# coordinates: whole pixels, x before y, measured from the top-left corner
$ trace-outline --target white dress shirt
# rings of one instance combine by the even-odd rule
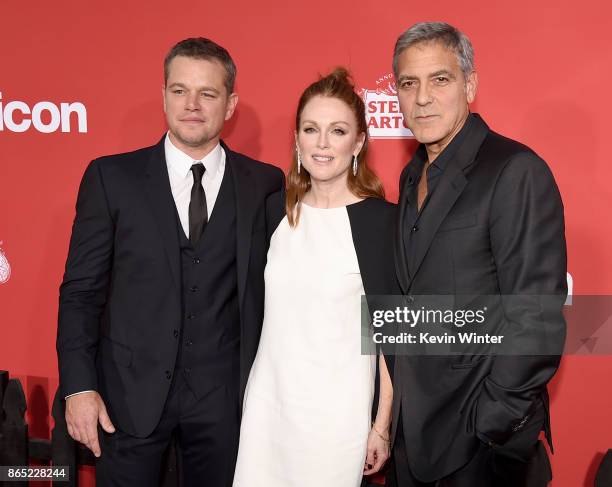
[[[201,162],[206,168],[202,180],[202,184],[206,196],[208,219],[210,219],[220,188],[225,171],[226,155],[224,150],[219,143],[201,160],[195,160],[183,152],[174,145],[167,134],[164,143],[165,155],[171,190],[182,227],[188,239],[189,237],[189,224],[188,213],[192,187],[194,182],[191,168],[193,164]],[[87,390],[65,396],[67,398],[79,394],[93,391]]]
[[[212,151],[201,160],[194,160],[175,146],[167,134],[164,143],[166,161],[171,189],[181,224],[186,236],[189,238],[189,224],[188,213],[194,179],[190,167],[196,163],[202,162],[206,170],[201,181],[205,192],[208,215],[208,219],[210,219],[221,185],[225,170],[226,154],[219,142]]]

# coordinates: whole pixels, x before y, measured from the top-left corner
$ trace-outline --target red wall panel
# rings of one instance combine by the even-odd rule
[[[398,0],[350,2],[250,2],[246,1],[173,3],[157,1],[60,2],[3,2],[0,8],[0,103],[3,111],[17,100],[33,111],[39,102],[49,102],[61,112],[62,104],[82,103],[86,111],[87,132],[78,131],[78,114],[70,115],[70,132],[61,132],[61,123],[44,103],[36,125],[59,123],[59,130],[43,134],[32,125],[24,132],[14,132],[8,123],[0,124],[0,275],[7,260],[11,268],[10,278],[0,286],[0,366],[23,378],[32,409],[30,421],[37,436],[48,435],[48,397],[57,387],[55,340],[58,288],[63,271],[78,184],[87,162],[95,157],[153,144],[165,131],[161,104],[162,60],[170,46],[184,37],[204,35],[228,47],[238,66],[239,109],[223,135],[230,147],[287,169],[290,160],[294,114],[299,95],[306,85],[338,64],[350,67],[359,89],[376,90],[377,81],[390,73],[392,49],[398,33],[420,20],[445,20],[465,31],[474,43],[480,86],[474,106],[494,130],[528,144],[550,164],[564,197],[570,270],[574,280],[574,294],[610,294],[612,290],[612,228],[606,215],[612,206],[611,167],[604,153],[612,110],[608,76],[612,76],[612,8],[602,1],[564,2],[487,2],[483,0],[409,3]],[[552,417],[556,453],[553,458],[554,487],[588,486],[601,453],[612,447],[612,392],[609,387],[612,364],[611,355],[566,357],[552,387]],[[397,176],[415,148],[414,140],[374,139],[371,145],[371,162],[383,180],[390,200],[397,200]],[[16,124],[32,118],[17,111],[12,118]]]

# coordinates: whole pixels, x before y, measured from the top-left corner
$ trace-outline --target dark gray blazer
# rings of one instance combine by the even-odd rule
[[[495,448],[519,437],[530,421],[541,421],[550,441],[546,385],[557,369],[565,335],[565,322],[561,311],[566,293],[566,250],[562,201],[552,174],[545,162],[526,146],[492,132],[480,116],[476,115],[466,137],[444,171],[419,220],[418,230],[411,241],[416,246],[413,267],[408,269],[403,243],[405,228],[403,222],[408,206],[415,203],[418,177],[410,163],[403,171],[400,180],[399,224],[395,249],[397,274],[403,293],[418,307],[418,295],[554,295],[556,304],[547,310],[517,306],[504,310],[503,333],[510,338],[525,336],[536,338],[544,328],[558,345],[553,354],[534,356],[486,355],[431,357],[396,356],[395,365],[392,439],[394,438],[401,408],[404,434],[410,467],[417,478],[428,483],[449,474],[469,462],[481,440]]]

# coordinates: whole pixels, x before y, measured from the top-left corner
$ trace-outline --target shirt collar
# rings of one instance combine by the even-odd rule
[[[219,142],[204,158],[199,161],[193,159],[175,146],[170,139],[169,134],[166,134],[164,145],[166,160],[169,167],[180,177],[185,178],[189,175],[192,165],[197,162],[202,162],[206,168],[206,172],[210,177],[214,177],[221,167],[223,152]]]

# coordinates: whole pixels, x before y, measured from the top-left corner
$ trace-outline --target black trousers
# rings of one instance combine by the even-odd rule
[[[422,482],[415,478],[410,468],[402,426],[401,413],[392,454],[393,462],[388,475],[387,485],[394,487],[545,487],[552,478],[550,463],[544,445],[537,439],[543,423],[543,409],[525,426],[525,428],[505,445],[491,447],[481,442],[477,452],[467,464],[457,471],[434,482]]]
[[[102,455],[96,462],[96,487],[155,487],[159,485],[162,459],[172,436],[176,435],[182,456],[183,487],[200,487],[207,485],[218,487],[231,487],[237,454],[239,434],[239,408],[237,388],[222,386],[213,389],[206,395],[198,400],[186,383],[181,373],[177,372],[160,421],[151,435],[146,438],[137,438],[118,430],[112,434],[102,433],[101,438]]]

